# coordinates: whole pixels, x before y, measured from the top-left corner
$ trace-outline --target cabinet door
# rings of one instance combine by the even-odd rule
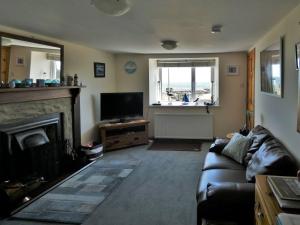
[[[262,207],[261,204],[260,200],[259,200],[256,195],[255,210],[255,224],[258,225],[271,225],[268,222]]]

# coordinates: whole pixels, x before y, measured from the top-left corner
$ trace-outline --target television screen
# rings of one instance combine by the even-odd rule
[[[119,119],[122,120],[129,118],[140,117],[144,116],[143,115],[143,92],[129,92],[127,93],[102,93],[100,94],[101,120]]]

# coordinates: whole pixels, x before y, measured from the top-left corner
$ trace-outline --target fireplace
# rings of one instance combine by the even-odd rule
[[[57,87],[55,88],[30,88],[0,89],[0,217],[9,213],[13,210],[22,205],[22,201],[26,201],[36,196],[50,188],[75,170],[79,169],[78,160],[80,157],[74,159],[74,155],[78,154],[80,147],[80,99],[79,95],[80,91],[80,87]]]
[[[0,182],[9,181],[18,181],[32,177],[38,176],[47,179],[53,179],[59,175],[61,168],[61,163],[63,152],[63,132],[62,121],[63,115],[60,113],[55,113],[29,119],[17,121],[13,123],[4,124],[0,124],[0,145],[2,146],[0,152]]]
[[[31,192],[36,192],[40,189],[57,180],[64,173],[62,163],[66,153],[64,150],[63,123],[63,113],[54,113],[28,119],[15,121],[4,124],[0,124],[0,188],[6,193],[10,203],[14,201],[16,203],[30,197]]]

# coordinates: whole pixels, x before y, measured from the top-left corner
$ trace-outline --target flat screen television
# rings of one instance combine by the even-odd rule
[[[143,92],[128,92],[124,93],[102,93],[100,94],[101,120],[107,120],[118,119],[121,121],[138,117],[143,117]]]

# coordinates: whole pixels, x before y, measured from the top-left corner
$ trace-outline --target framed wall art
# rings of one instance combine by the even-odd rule
[[[226,70],[227,74],[227,75],[232,76],[240,75],[239,74],[239,66],[237,65],[228,65],[227,68],[227,72]]]
[[[23,57],[16,57],[16,65],[19,66],[24,66],[25,64],[25,58]]]
[[[105,77],[105,63],[94,62],[94,77],[98,78],[102,78]]]

